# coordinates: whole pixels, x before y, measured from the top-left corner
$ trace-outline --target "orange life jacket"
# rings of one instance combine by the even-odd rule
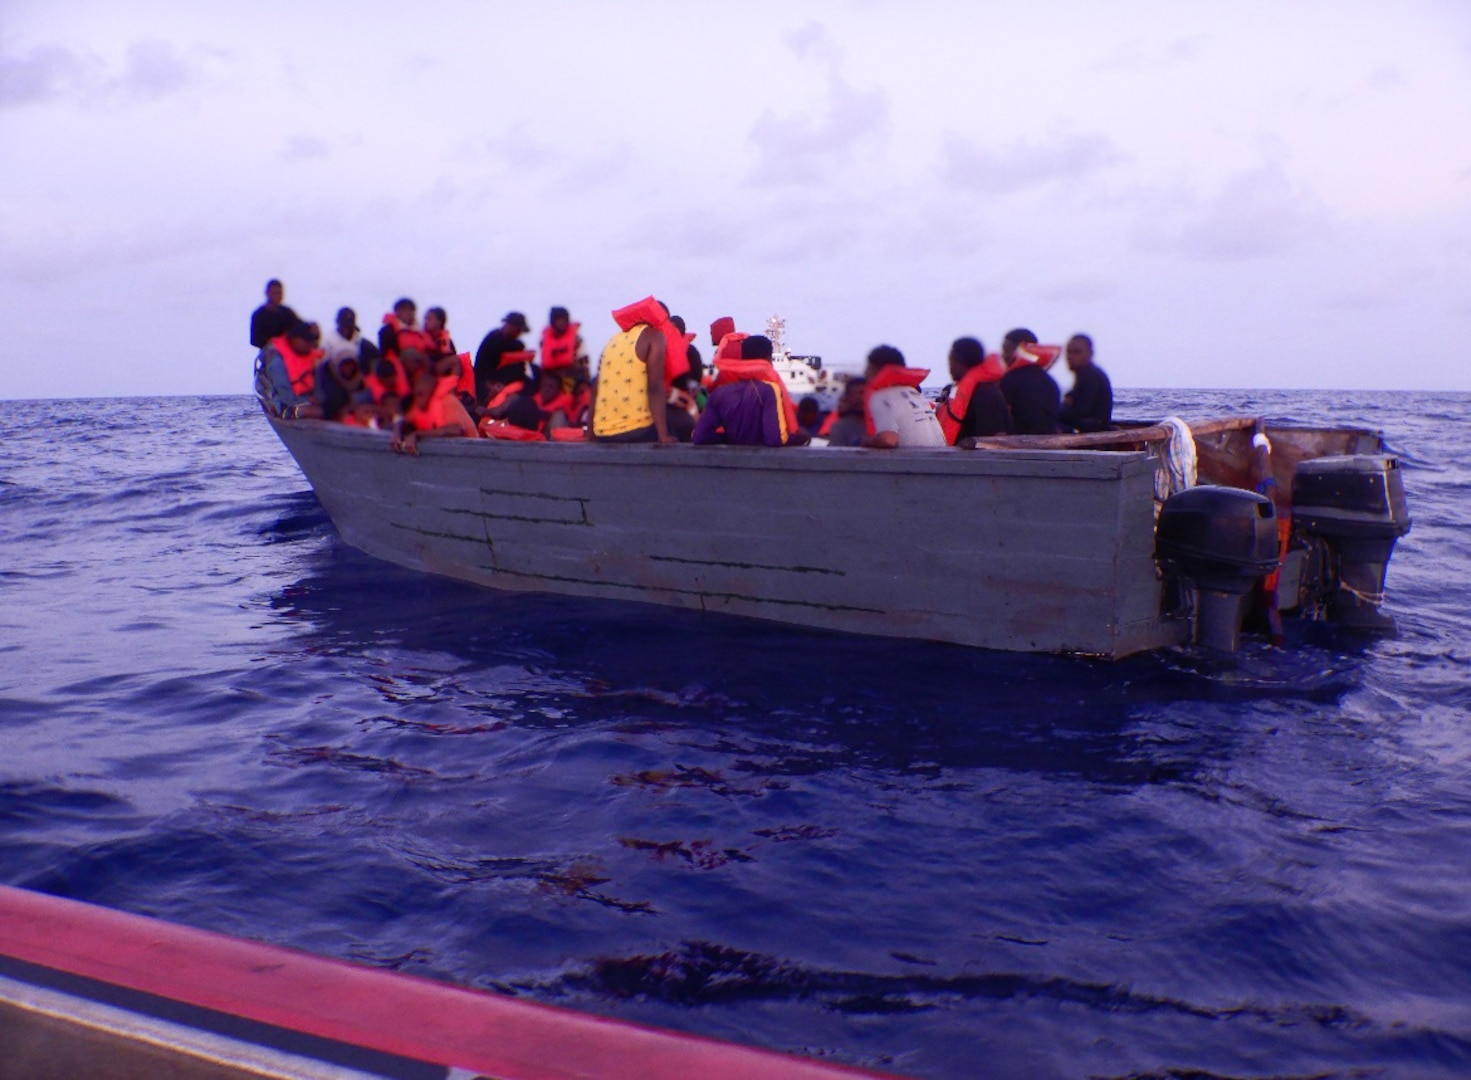
[[[447,329],[442,327],[436,331],[422,331],[429,340],[430,344],[428,355],[438,358],[452,355],[457,351]]]
[[[835,407],[826,417],[823,421],[818,432],[819,437],[828,437],[832,428],[838,417],[838,412]]]
[[[950,398],[937,407],[937,417],[945,434],[947,443],[954,445],[967,413],[976,387],[982,384],[998,381],[1006,372],[997,354],[990,354],[979,364],[971,368],[954,386]]]
[[[663,306],[652,295],[611,313],[619,329],[626,332],[641,324],[649,325],[660,332],[664,337],[666,348],[665,371],[665,385],[667,389],[675,379],[689,372],[688,345],[695,339],[693,334],[681,333],[671,321]]]
[[[404,413],[404,419],[409,426],[419,431],[426,431],[445,426],[453,422],[449,413],[448,399],[456,392],[456,379],[450,375],[438,379],[429,400],[423,408],[419,408],[416,403],[410,402]]]
[[[783,437],[798,429],[796,409],[785,386],[770,361],[763,359],[726,359],[721,362],[715,382],[715,387],[738,381],[747,380],[765,382],[772,385],[778,396],[785,422]]]
[[[572,367],[576,358],[576,345],[580,322],[569,322],[566,330],[560,335],[555,334],[551,325],[545,328],[542,335],[541,354],[543,371],[558,371]]]
[[[375,369],[380,363],[387,363],[392,372],[391,383],[384,381],[376,371],[364,375],[364,383],[372,393],[375,404],[380,403],[385,395],[391,393],[403,398],[408,396],[409,388],[407,376],[399,359],[392,355],[384,355],[382,359],[374,364]]]
[[[404,414],[405,423],[417,431],[426,431],[445,426],[448,422],[445,412],[443,395],[437,389],[426,405],[422,409],[415,403],[410,403]]]
[[[552,414],[559,410],[563,411],[570,418],[575,406],[572,396],[565,392],[561,392],[548,401],[544,401],[538,392],[534,399],[538,408],[545,413]]]
[[[479,427],[480,434],[484,437],[498,439],[517,441],[546,441],[546,436],[540,432],[530,430],[511,424],[507,421],[486,417],[481,420]]]
[[[396,333],[397,349],[385,350],[385,354],[396,359],[405,351],[411,348],[419,350],[427,357],[435,355],[436,343],[434,337],[419,328],[406,328],[395,314],[389,313],[383,316],[383,324],[392,327]]]
[[[572,405],[568,412],[568,420],[574,424],[581,424],[585,421],[587,413],[592,403],[592,389],[588,387],[572,394]]]
[[[277,351],[283,360],[294,393],[301,397],[310,396],[315,388],[315,367],[325,354],[322,349],[314,349],[301,356],[292,350],[286,334],[270,340],[269,346]]]
[[[722,361],[741,360],[741,343],[750,335],[740,332],[732,331],[722,337],[712,361],[718,366]]]
[[[460,370],[456,387],[457,392],[468,394],[472,399],[475,395],[475,379],[471,354],[467,352],[457,354]]]
[[[528,367],[535,362],[536,356],[535,351],[525,350],[520,350],[513,352],[508,352],[501,354],[497,369],[517,365]]]
[[[550,441],[563,441],[567,442],[578,441],[586,441],[586,434],[582,427],[570,426],[556,429],[549,434]]]
[[[1013,366],[1021,366],[1027,364],[1034,364],[1045,370],[1051,367],[1063,350],[1063,346],[1023,343],[1018,345],[1014,352]]]
[[[484,406],[487,411],[491,410],[503,404],[512,397],[518,394],[523,390],[525,385],[523,381],[515,381],[507,385]]]
[[[864,388],[864,414],[867,434],[873,436],[876,432],[870,406],[871,395],[880,390],[897,386],[909,386],[917,388],[929,374],[928,369],[913,369],[894,364],[883,366]]]

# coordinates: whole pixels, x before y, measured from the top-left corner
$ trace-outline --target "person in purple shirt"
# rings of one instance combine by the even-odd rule
[[[754,335],[741,342],[743,361],[767,361],[768,377],[744,377],[719,385],[710,393],[708,401],[696,424],[691,441],[696,445],[724,444],[774,447],[805,444],[811,439],[802,430],[786,431],[784,406],[775,386],[778,377],[769,364],[772,354],[772,344],[766,336]]]

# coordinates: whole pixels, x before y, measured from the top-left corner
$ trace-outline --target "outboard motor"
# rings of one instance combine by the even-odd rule
[[[1277,522],[1272,501],[1260,495],[1233,487],[1197,486],[1174,495],[1165,502],[1157,519],[1156,554],[1197,592],[1195,631],[1198,644],[1223,651],[1236,651],[1245,602],[1255,583],[1276,568],[1279,560]]]
[[[1328,456],[1299,463],[1293,483],[1293,517],[1296,529],[1310,546],[1317,539],[1326,550],[1316,579],[1305,587],[1316,590],[1316,606],[1325,608],[1330,620],[1359,629],[1393,630],[1394,620],[1380,611],[1388,563],[1397,540],[1411,528],[1400,468],[1394,458],[1380,455]]]

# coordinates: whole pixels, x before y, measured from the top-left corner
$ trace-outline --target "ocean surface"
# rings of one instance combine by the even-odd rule
[[[921,1077],[1458,1077],[1471,1074],[1471,471],[1467,454],[1468,394],[1122,391],[1119,414],[1139,418],[1236,412],[1382,428],[1404,465],[1414,527],[1389,567],[1395,639],[1308,632],[1283,651],[1255,642],[1229,660],[1177,650],[1111,663],[859,638],[617,603],[505,595],[401,570],[346,547],[251,399],[227,398],[0,403],[0,881],[188,924],[617,1017]]]

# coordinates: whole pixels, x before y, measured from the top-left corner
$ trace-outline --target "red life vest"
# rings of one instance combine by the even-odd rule
[[[876,433],[869,402],[873,393],[883,389],[898,386],[909,386],[917,388],[929,374],[928,369],[913,369],[894,364],[883,366],[864,388],[864,414],[867,434],[871,436]]]
[[[397,344],[396,349],[386,350],[384,354],[396,359],[405,351],[411,348],[418,350],[427,357],[435,355],[436,340],[421,328],[406,328],[394,313],[388,313],[383,318],[383,324],[394,328]]]
[[[733,331],[723,336],[717,348],[712,362],[718,365],[725,361],[741,359],[741,344],[749,335],[739,332]]]
[[[410,402],[404,413],[405,422],[417,431],[426,431],[445,426],[453,422],[449,414],[447,401],[455,391],[456,383],[453,377],[446,376],[437,380],[435,388],[425,406],[421,409],[415,403]]]
[[[785,420],[783,437],[798,429],[796,409],[785,386],[770,361],[763,359],[728,359],[721,362],[715,384],[715,388],[738,381],[747,380],[765,382],[771,385],[777,394]]]
[[[457,354],[460,370],[456,387],[457,392],[464,393],[472,397],[475,397],[475,379],[471,354],[467,352]]]
[[[710,327],[712,338],[712,343],[718,346],[725,336],[736,331],[734,319],[726,315],[714,320]]]
[[[572,394],[572,404],[568,411],[568,418],[571,423],[580,425],[585,422],[587,413],[592,403],[592,392],[590,387],[586,387]]]
[[[561,427],[550,432],[549,441],[562,441],[566,442],[586,440],[586,432],[580,427]]]
[[[527,350],[514,351],[501,354],[497,370],[504,367],[519,365],[527,367],[535,362],[536,352]]]
[[[569,322],[566,330],[560,335],[555,334],[551,325],[545,328],[542,335],[541,354],[543,371],[558,371],[572,367],[576,358],[576,345],[580,322]]]
[[[385,382],[376,370],[364,376],[364,383],[372,393],[374,402],[379,404],[385,395],[390,393],[402,398],[408,395],[409,388],[407,376],[401,363],[396,356],[384,355],[375,367],[385,363],[391,368],[391,382]]]
[[[1028,364],[1034,364],[1045,370],[1051,367],[1063,350],[1063,346],[1028,343],[1020,343],[1013,353],[1013,367]]]
[[[422,331],[430,343],[427,355],[438,358],[455,354],[457,350],[446,328],[442,327],[436,331]]]
[[[489,411],[503,404],[513,396],[517,395],[523,390],[525,385],[523,381],[516,381],[506,385],[485,405],[485,409]]]
[[[480,421],[479,432],[483,437],[516,441],[546,441],[546,436],[539,432],[519,427],[503,420],[496,420],[486,416]]]
[[[838,417],[838,412],[835,407],[826,417],[823,421],[818,432],[819,437],[828,437],[832,428]]]
[[[301,356],[293,351],[286,336],[282,335],[270,341],[269,346],[275,349],[282,358],[294,393],[301,397],[310,396],[315,388],[315,367],[325,354],[321,349],[314,349]]]
[[[542,400],[539,392],[534,398],[538,408],[542,411],[550,414],[560,410],[570,416],[574,408],[573,397],[565,392],[560,392],[547,401]]]
[[[948,444],[954,445],[967,413],[976,387],[981,384],[998,381],[1006,373],[998,355],[990,354],[979,364],[971,368],[954,386],[949,399],[937,407],[937,415]]]
[[[665,373],[666,390],[675,379],[689,372],[688,345],[695,339],[693,334],[681,333],[671,321],[663,306],[652,295],[611,313],[620,330],[628,331],[640,324],[646,324],[659,331],[664,337],[666,348]]]

